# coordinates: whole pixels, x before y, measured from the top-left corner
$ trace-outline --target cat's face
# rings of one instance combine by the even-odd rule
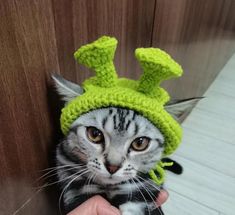
[[[90,172],[87,174],[91,175],[95,175],[97,182],[104,184],[113,184],[128,180],[135,177],[139,172],[146,173],[159,161],[162,155],[164,139],[163,136],[157,128],[145,118],[133,112],[135,111],[114,107],[95,110],[81,116],[73,123],[72,128],[67,138],[67,142],[66,151],[73,156],[77,156]]]

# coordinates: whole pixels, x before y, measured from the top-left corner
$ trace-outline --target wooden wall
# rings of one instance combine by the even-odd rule
[[[76,64],[73,58],[74,51],[83,44],[94,40],[103,34],[115,36],[119,41],[115,62],[119,75],[137,79],[141,73],[133,53],[136,47],[159,47],[167,51],[183,66],[185,73],[181,79],[169,81],[164,84],[174,98],[183,98],[202,95],[235,50],[235,1],[231,0],[138,0],[22,0],[5,0],[0,3],[0,121],[1,125],[0,140],[0,208],[1,214],[11,214],[35,193],[36,187],[43,183],[35,183],[36,179],[43,173],[38,170],[47,168],[53,155],[53,150],[60,136],[59,127],[59,115],[61,106],[51,86],[50,73],[56,72],[61,74],[68,79],[81,83],[91,73],[84,68]],[[47,192],[47,188],[33,197],[33,199],[18,214],[50,215],[58,214],[57,209],[58,197],[53,191]]]

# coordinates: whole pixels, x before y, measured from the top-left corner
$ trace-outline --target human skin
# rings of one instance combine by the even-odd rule
[[[116,208],[111,205],[110,203],[100,196],[96,195],[97,196],[92,197],[72,211],[68,214],[66,215],[121,215],[120,211]],[[168,196],[169,196],[167,191],[163,190],[162,189],[156,201],[157,206],[160,206],[167,200]]]

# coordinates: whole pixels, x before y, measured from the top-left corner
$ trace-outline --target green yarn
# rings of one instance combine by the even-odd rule
[[[135,52],[135,56],[139,61],[142,68],[144,72],[140,79],[140,84],[138,88],[138,91],[140,91],[146,94],[150,94],[151,95],[155,88],[159,85],[161,81],[166,80],[173,77],[177,77],[181,76],[183,71],[182,70],[181,66],[171,59],[171,57],[165,52],[159,49],[155,48],[138,48]]]
[[[173,162],[164,162],[160,161],[160,162],[156,164],[154,168],[151,170],[150,170],[149,174],[151,178],[156,184],[160,186],[161,185],[164,183],[165,179],[165,172],[164,167],[167,166],[172,166],[173,164]],[[157,173],[157,174],[155,173],[156,171]]]
[[[168,155],[175,151],[175,150],[181,142],[182,132],[180,125],[176,121],[164,108],[165,103],[169,100],[169,96],[167,92],[159,86],[162,81],[174,77],[179,77],[182,73],[182,68],[166,53],[160,49],[150,48],[140,48],[136,50],[135,54],[144,72],[140,79],[136,81],[123,78],[118,78],[113,63],[113,59],[117,44],[117,39],[105,36],[92,43],[84,46],[77,50],[74,55],[76,60],[80,63],[94,70],[96,75],[87,80],[83,83],[84,93],[71,101],[62,109],[61,120],[61,128],[64,134],[67,134],[73,122],[81,115],[95,109],[112,106],[116,106],[134,110],[148,119],[161,131],[165,138],[164,155]],[[154,177],[154,170],[149,173],[150,175],[157,184],[161,179]],[[155,170],[160,172],[160,176],[164,179],[161,168],[158,166]]]
[[[74,57],[79,63],[84,65],[88,67],[95,70],[97,78],[97,82],[96,85],[98,85],[102,87],[110,87],[116,84],[117,76],[113,62],[113,60],[115,52],[117,45],[117,41],[115,38],[111,38],[106,36],[104,36],[102,37],[96,41],[90,44],[83,46],[74,53]]]

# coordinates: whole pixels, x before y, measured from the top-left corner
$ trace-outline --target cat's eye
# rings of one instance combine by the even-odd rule
[[[86,132],[87,136],[90,141],[94,143],[99,144],[104,142],[104,138],[103,134],[100,130],[95,127],[87,127]]]
[[[150,142],[150,138],[146,137],[140,137],[136,139],[131,143],[131,149],[137,151],[144,151],[148,147]]]

